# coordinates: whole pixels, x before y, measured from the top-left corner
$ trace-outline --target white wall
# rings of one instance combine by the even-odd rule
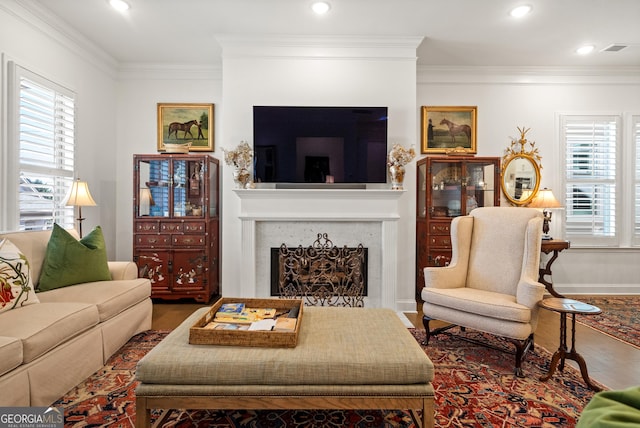
[[[611,70],[605,74],[597,71],[550,69],[491,69],[487,68],[465,69],[422,68],[418,73],[417,105],[440,106],[476,105],[478,109],[478,156],[502,156],[512,137],[519,137],[517,126],[531,128],[527,135],[528,141],[535,141],[542,157],[541,186],[551,188],[558,195],[562,195],[563,166],[560,162],[560,145],[557,120],[557,115],[562,113],[583,114],[616,114],[629,113],[640,114],[640,76],[637,70]],[[573,248],[564,251],[552,266],[554,287],[562,293],[640,293],[640,262],[640,249],[582,249]],[[562,224],[563,212],[556,212],[551,223],[551,235],[558,238],[564,238]],[[508,204],[503,197],[502,205]]]
[[[115,128],[117,107],[115,92],[116,84],[114,63],[77,39],[73,39],[73,32],[62,37],[54,28],[22,10],[18,5],[11,2],[2,2],[0,6],[0,52],[3,57],[3,73],[6,73],[6,62],[11,61],[75,92],[77,105],[76,118],[76,139],[77,143],[76,160],[78,176],[89,183],[91,193],[99,206],[83,208],[83,230],[90,230],[96,225],[101,225],[104,231],[109,257],[115,256],[115,218],[111,214],[116,206],[115,186],[117,178],[113,173],[116,162],[116,135]],[[7,99],[6,74],[3,74],[2,99],[3,114],[0,138],[2,148],[2,170],[5,171],[6,162],[16,162],[6,158],[6,117]],[[15,194],[15,190],[8,189],[9,196]]]

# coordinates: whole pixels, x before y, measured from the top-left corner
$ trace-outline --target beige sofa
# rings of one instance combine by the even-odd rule
[[[136,265],[132,262],[108,262],[112,280],[73,285],[35,294],[40,302],[0,313],[0,390],[4,391],[0,396],[0,406],[44,406],[49,405],[103,366],[106,360],[134,335],[151,328],[152,304],[150,297],[151,287],[149,280],[138,278]],[[32,281],[37,284],[51,231],[30,231],[0,234],[0,238],[7,238],[19,248],[29,262]]]

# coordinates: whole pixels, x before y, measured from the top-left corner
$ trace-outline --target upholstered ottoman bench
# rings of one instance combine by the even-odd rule
[[[433,364],[394,312],[388,309],[318,307],[305,307],[296,348],[265,348],[230,346],[192,345],[188,344],[189,328],[210,308],[203,308],[195,312],[138,363],[136,377],[140,383],[136,390],[136,427],[147,427],[150,422],[150,409],[422,409],[422,427],[433,427],[434,419]]]

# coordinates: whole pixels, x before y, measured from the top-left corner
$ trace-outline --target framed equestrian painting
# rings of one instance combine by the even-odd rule
[[[158,151],[162,152],[166,151],[165,144],[174,145],[190,144],[188,151],[214,151],[214,104],[189,104],[167,103],[157,103],[158,129],[158,138],[157,147]]]
[[[477,106],[441,107],[422,106],[422,120],[421,153],[430,154],[477,154],[476,136],[477,116]]]

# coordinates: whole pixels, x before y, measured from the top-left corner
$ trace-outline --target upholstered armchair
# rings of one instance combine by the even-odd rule
[[[441,333],[456,325],[508,338],[515,346],[515,371],[517,376],[523,377],[521,364],[527,352],[533,344],[533,337],[537,322],[538,308],[537,304],[542,298],[545,289],[543,285],[537,282],[539,266],[543,216],[538,210],[530,208],[510,207],[481,207],[471,211],[470,215],[457,217],[451,223],[452,256],[450,264],[445,267],[428,267],[424,269],[425,285],[421,294],[423,301],[423,322],[426,332],[426,345],[432,335]],[[447,326],[430,330],[430,320],[446,321]]]

